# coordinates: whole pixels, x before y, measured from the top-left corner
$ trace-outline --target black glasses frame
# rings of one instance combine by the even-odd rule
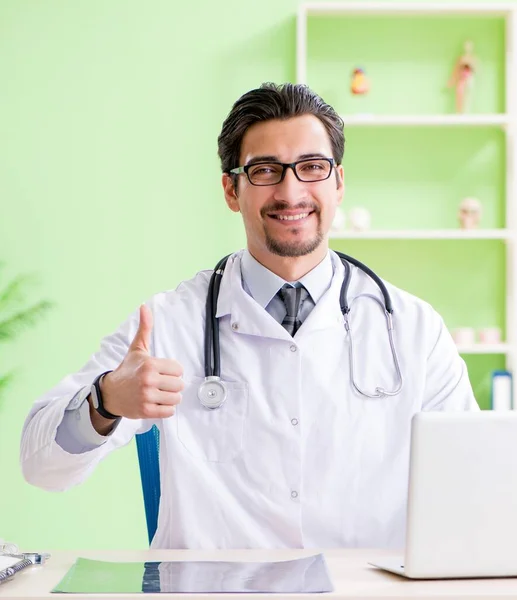
[[[283,163],[276,161],[264,161],[256,162],[241,166],[230,170],[229,173],[235,175],[245,173],[251,185],[262,187],[265,186],[277,185],[283,181],[288,168],[292,169],[295,176],[300,182],[307,183],[314,183],[327,180],[331,175],[333,169],[336,165],[336,159],[324,157],[316,157],[299,160],[292,163]],[[322,179],[310,180],[305,180],[301,178],[297,172],[296,168],[298,164],[312,161],[314,160],[322,160],[328,162],[330,165],[330,169],[328,175]],[[254,183],[251,179],[249,173],[250,168],[261,165],[277,165],[282,167],[282,172],[279,181],[272,183]]]

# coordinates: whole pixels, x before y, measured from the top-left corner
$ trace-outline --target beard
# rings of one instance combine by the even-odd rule
[[[282,242],[270,237],[266,230],[266,245],[269,251],[281,257],[297,257],[304,256],[313,252],[320,245],[323,240],[323,235],[319,229],[316,235],[310,240],[306,240],[299,242]]]
[[[266,245],[269,251],[281,257],[298,257],[307,255],[315,251],[322,242],[324,238],[321,226],[321,216],[319,211],[316,206],[301,205],[296,207],[302,209],[306,208],[310,211],[314,211],[313,214],[317,219],[317,231],[311,239],[304,239],[297,241],[284,241],[278,240],[271,236],[266,226],[264,226],[265,239]],[[267,206],[263,211],[265,216],[272,208]],[[293,234],[296,235],[299,230],[293,223]],[[273,210],[280,209],[275,206]]]

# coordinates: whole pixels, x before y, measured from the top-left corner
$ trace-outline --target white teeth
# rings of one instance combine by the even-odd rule
[[[290,216],[282,215],[276,215],[276,217],[280,220],[297,220],[305,218],[310,214],[308,213],[300,213],[302,214],[294,215],[288,215]]]

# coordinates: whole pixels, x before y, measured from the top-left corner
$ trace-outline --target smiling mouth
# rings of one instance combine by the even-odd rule
[[[314,211],[307,211],[309,212],[299,213],[294,215],[276,214],[269,214],[268,216],[271,218],[282,221],[286,221],[293,222],[297,221],[302,220],[313,214]]]

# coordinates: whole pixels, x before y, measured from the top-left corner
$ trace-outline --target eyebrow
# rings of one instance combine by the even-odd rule
[[[251,158],[246,164],[249,165],[258,163],[263,162],[281,162],[277,156],[273,155],[259,155]],[[313,153],[308,153],[299,155],[295,161],[313,158],[329,158],[321,153],[315,152]]]

